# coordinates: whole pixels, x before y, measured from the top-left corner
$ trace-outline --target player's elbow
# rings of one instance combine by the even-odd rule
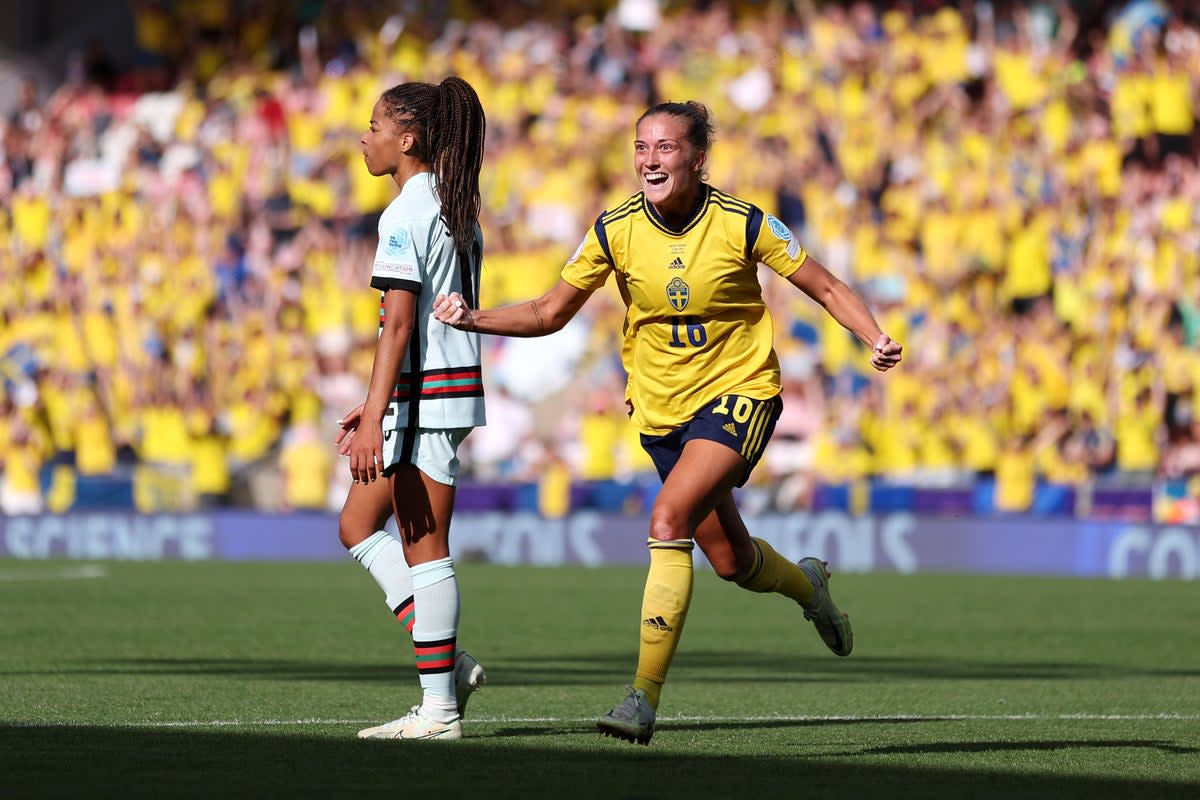
[[[839,280],[825,270],[821,270],[820,274],[814,275],[807,274],[798,279],[793,279],[792,283],[810,298],[824,308],[828,309],[835,302]]]
[[[388,340],[394,342],[406,343],[411,336],[414,326],[414,320],[410,319],[400,319],[394,320],[388,319],[384,324],[380,331],[379,338],[382,340]]]
[[[587,300],[591,292],[581,290],[560,278],[558,283],[543,295],[530,303],[535,320],[535,329],[531,335],[543,335],[557,332],[566,326]]]
[[[544,313],[545,329],[545,333],[553,333],[562,330],[574,315],[566,309],[560,308],[556,308]]]
[[[554,297],[544,297],[530,301],[529,305],[535,323],[529,335],[538,336],[546,335],[560,331],[570,320],[574,314],[574,310],[562,303],[556,302]]]
[[[816,286],[811,287],[807,292],[810,297],[823,308],[827,310],[831,310],[836,306],[838,297],[837,284],[840,283],[836,278],[831,278],[831,280],[823,282]]]

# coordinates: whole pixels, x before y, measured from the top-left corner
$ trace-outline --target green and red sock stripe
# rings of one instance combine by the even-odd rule
[[[419,674],[435,674],[449,672],[454,669],[456,646],[456,636],[447,639],[425,642],[414,641],[414,648],[417,666]]]
[[[407,631],[411,634],[413,630],[415,621],[414,600],[414,596],[408,596],[394,611],[396,618],[403,624]]]

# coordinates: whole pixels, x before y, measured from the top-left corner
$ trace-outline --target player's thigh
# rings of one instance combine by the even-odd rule
[[[395,514],[409,563],[414,565],[449,555],[448,538],[455,498],[458,469],[457,449],[469,431],[465,429],[445,430],[422,429],[414,434],[402,457],[384,457],[389,463],[388,470]]]
[[[405,548],[406,558],[412,566],[449,555],[448,538],[455,496],[455,487],[436,481],[412,464],[398,466],[390,477],[396,521]]]
[[[685,529],[683,534],[672,534],[668,539],[691,535],[733,490],[746,470],[747,461],[737,452],[720,443],[705,439],[692,439],[684,445],[679,459],[664,482],[651,513],[651,535],[659,538],[655,531],[656,525]]]
[[[368,483],[352,483],[339,518],[339,537],[344,546],[351,548],[384,527],[393,510],[392,493],[387,480],[378,480]]]

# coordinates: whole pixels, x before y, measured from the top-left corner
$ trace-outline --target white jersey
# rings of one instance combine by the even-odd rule
[[[410,291],[416,295],[416,322],[383,427],[398,430],[469,428],[485,424],[479,333],[460,331],[435,319],[432,308],[436,295],[459,292],[472,307],[477,309],[482,252],[482,233],[477,225],[473,250],[460,259],[442,216],[432,173],[420,173],[410,178],[397,196],[382,213],[379,224],[379,241],[372,271],[371,286],[383,292],[390,290]],[[380,329],[385,322],[381,297]]]

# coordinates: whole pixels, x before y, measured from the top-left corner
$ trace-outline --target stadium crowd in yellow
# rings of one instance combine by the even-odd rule
[[[876,480],[939,487],[994,475],[998,510],[1027,510],[1037,481],[1077,486],[1099,479],[1135,483],[1200,476],[1200,224],[1196,115],[1200,68],[1200,26],[1182,10],[1143,30],[1082,30],[1067,8],[965,15],[950,5],[920,15],[866,4],[714,3],[623,17],[635,3],[577,3],[616,11],[534,21],[478,13],[469,2],[421,19],[377,18],[365,2],[333,20],[263,3],[242,19],[231,2],[135,3],[140,60],[116,88],[75,81],[7,117],[0,168],[0,398],[5,512],[61,510],[73,503],[75,479],[134,469],[138,508],[180,508],[231,502],[295,509],[338,508],[349,479],[329,445],[338,415],[363,393],[377,326],[378,295],[367,287],[375,221],[394,188],[364,170],[357,142],[378,93],[394,83],[460,74],[477,88],[488,115],[488,150],[483,172],[484,298],[489,307],[540,295],[599,212],[637,190],[628,165],[634,119],[654,99],[700,99],[719,123],[709,181],[785,220],[809,250],[871,301],[884,328],[906,343],[907,363],[884,380],[862,373],[854,342],[806,299],[764,280],[789,390],[777,436],[786,442],[759,477],[780,506],[804,505],[816,484]],[[624,420],[618,352],[615,297],[591,304],[570,344],[532,353],[504,340],[485,341],[488,380],[518,400],[488,406],[492,424],[525,434],[475,433],[463,452],[467,473],[509,481],[549,475],[541,507],[562,514],[568,477],[619,482],[652,471]],[[184,17],[195,40],[178,39]]]

